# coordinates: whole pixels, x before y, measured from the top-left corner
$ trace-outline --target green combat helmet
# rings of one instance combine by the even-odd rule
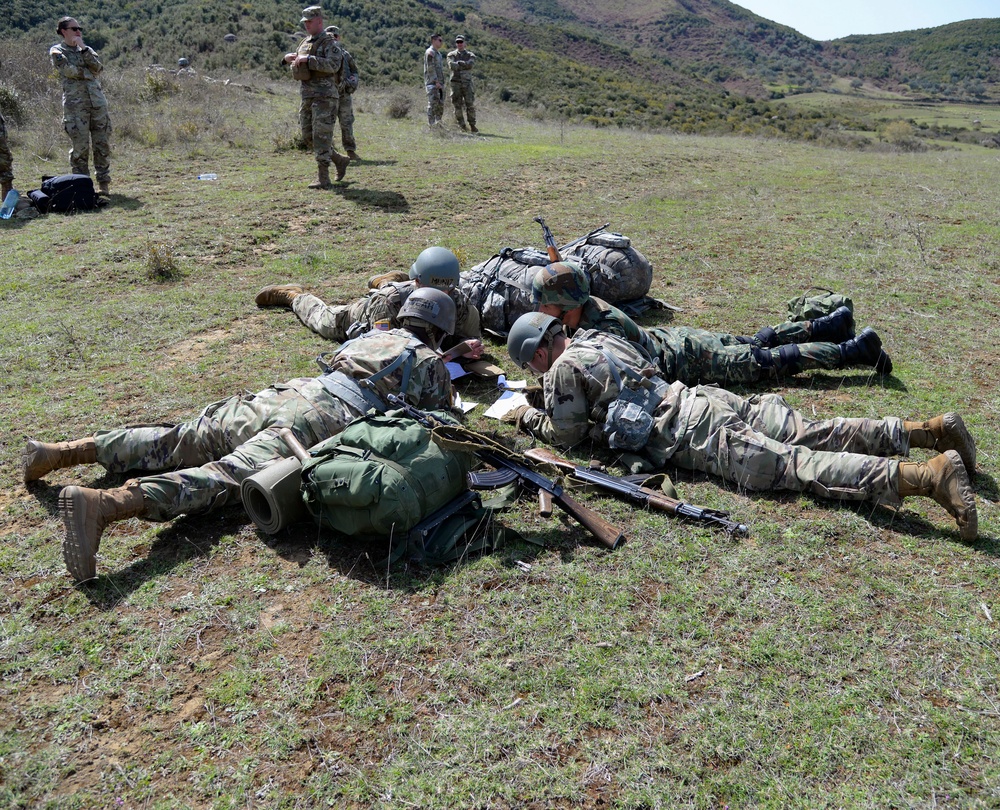
[[[443,247],[435,246],[428,248],[421,252],[409,270],[409,279],[418,281],[421,287],[432,287],[441,290],[447,290],[458,284],[460,279],[460,266],[457,257],[449,250]]]
[[[398,314],[399,322],[404,322],[408,318],[418,319],[434,326],[448,335],[454,334],[456,326],[456,309],[454,301],[447,293],[433,287],[422,287],[414,290],[406,299]]]
[[[585,304],[590,296],[590,281],[588,275],[578,263],[569,261],[551,263],[537,272],[532,283],[532,301],[536,308],[543,305],[557,305],[564,311],[569,311]]]
[[[520,316],[512,326],[508,334],[507,348],[510,358],[523,369],[527,368],[527,364],[532,360],[543,340],[551,341],[552,337],[563,329],[561,322],[553,316],[537,312],[531,312]]]

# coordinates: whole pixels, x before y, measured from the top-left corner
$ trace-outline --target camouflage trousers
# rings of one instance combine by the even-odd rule
[[[461,127],[465,128],[465,121],[463,117],[463,110],[468,119],[469,127],[476,127],[475,95],[473,85],[451,81],[451,99],[454,109],[456,120]]]
[[[336,96],[320,96],[302,95],[299,111],[299,120],[302,137],[306,147],[314,151],[318,164],[331,165],[335,151],[333,145],[335,119],[338,100]]]
[[[444,90],[434,85],[425,85],[428,102],[427,110],[428,124],[433,125],[441,121],[444,110]]]
[[[64,104],[64,128],[71,141],[71,149],[69,155],[71,172],[75,174],[89,175],[89,161],[92,147],[95,172],[98,182],[109,182],[111,178],[110,167],[110,137],[112,130],[108,109],[106,105],[78,104]]]
[[[812,368],[833,369],[841,367],[841,353],[838,344],[820,342],[810,343],[798,343],[798,356],[791,366],[788,353],[779,346],[775,348],[759,348],[740,337],[688,327],[654,327],[646,330],[655,349],[654,360],[667,381],[679,380],[686,385],[715,384],[722,386],[751,384],[776,374],[789,373]],[[801,332],[790,329],[788,333],[798,337]]]
[[[885,457],[909,454],[909,440],[900,419],[837,418],[819,421],[809,421],[777,395],[767,394],[744,398],[723,389],[702,386],[684,390],[658,418],[645,452],[659,468],[669,462],[678,467],[714,474],[747,490],[786,490],[807,492],[823,498],[858,501],[865,500],[898,505],[898,462]]]
[[[13,180],[13,158],[8,143],[8,136],[5,122],[1,114],[0,116],[0,181],[6,181],[8,182]]]
[[[348,338],[348,330],[354,323],[365,319],[368,298],[362,298],[350,304],[332,306],[328,305],[316,296],[307,293],[297,295],[293,300],[292,309],[303,324],[316,333],[325,338],[333,341],[342,342]]]
[[[355,151],[357,146],[353,131],[353,126],[355,118],[353,110],[353,103],[351,94],[344,93],[339,96],[336,115],[340,127],[342,144],[344,151]]]
[[[237,396],[207,406],[196,419],[174,426],[145,426],[98,432],[95,436],[98,462],[114,473],[135,470],[161,473],[138,478],[149,520],[166,521],[183,514],[205,513],[240,500],[241,481],[270,464],[294,454],[278,432],[289,427],[306,448],[340,432],[358,413],[328,392],[317,379],[296,379],[253,395]]]

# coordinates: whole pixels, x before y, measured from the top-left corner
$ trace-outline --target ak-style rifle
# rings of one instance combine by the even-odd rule
[[[626,498],[647,508],[723,528],[731,535],[746,536],[750,529],[744,524],[731,520],[728,512],[693,505],[601,471],[579,466],[544,447],[528,449],[523,455],[535,462],[555,467],[570,478],[592,485]]]
[[[613,550],[625,539],[624,534],[593,510],[570,497],[559,484],[538,473],[522,463],[492,447],[481,444],[471,449],[479,458],[499,470],[503,469],[513,473],[510,480],[516,479],[523,488],[536,493],[547,493],[555,504],[586,529],[607,548]],[[446,438],[454,438],[465,443],[474,442],[474,435],[462,428],[457,428],[434,420],[433,416],[410,404],[399,395],[389,394],[386,399],[394,406],[424,426],[435,431]]]

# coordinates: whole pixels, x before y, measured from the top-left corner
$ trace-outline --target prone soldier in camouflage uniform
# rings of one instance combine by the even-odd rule
[[[410,268],[408,281],[385,282],[364,297],[350,304],[330,306],[316,296],[307,293],[298,285],[269,285],[258,292],[254,302],[261,307],[279,306],[291,309],[308,328],[325,338],[340,342],[375,328],[398,325],[398,315],[408,298],[416,289],[431,287],[445,291],[456,305],[456,327],[453,333],[455,343],[466,341],[470,342],[470,350],[465,357],[478,358],[483,352],[479,312],[459,286],[460,270],[458,258],[443,246],[424,249]]]
[[[440,51],[444,41],[439,33],[431,36],[431,45],[425,50],[423,67],[425,88],[428,100],[427,114],[429,126],[433,127],[441,123],[444,107],[444,85],[445,79],[443,65],[443,58]]]
[[[8,143],[8,139],[5,121],[1,113],[0,116],[0,203],[13,188],[13,158]]]
[[[95,171],[100,193],[110,195],[110,135],[112,130],[107,103],[98,76],[104,69],[95,51],[83,43],[81,25],[73,17],[64,17],[57,23],[57,31],[64,41],[50,47],[49,54],[52,65],[62,78],[64,128],[71,140],[70,163],[72,174],[89,175],[89,159],[92,144]]]
[[[619,336],[639,345],[656,364],[660,375],[669,381],[678,380],[686,385],[706,384],[745,385],[809,369],[840,369],[850,366],[872,366],[881,374],[891,373],[892,363],[876,332],[869,327],[855,339],[853,315],[848,307],[842,307],[827,316],[804,322],[789,322],[761,330],[752,338],[712,332],[691,327],[665,327],[641,328],[624,312],[589,294],[589,277],[576,262],[565,261],[551,264],[539,270],[533,281],[532,296],[537,311],[560,318],[570,337],[580,330],[594,329]]]
[[[635,345],[616,336],[591,330],[580,332],[570,341],[557,318],[541,313],[527,313],[514,323],[507,340],[510,357],[522,367],[543,375],[544,410],[521,405],[505,417],[546,443],[570,447],[588,438],[615,449],[640,453],[658,469],[667,464],[710,473],[750,490],[793,490],[838,500],[869,501],[897,505],[905,495],[931,496],[956,519],[963,540],[977,537],[977,511],[970,477],[975,468],[976,447],[960,416],[951,412],[924,422],[905,422],[897,418],[808,420],[777,395],[765,394],[746,399],[714,386],[688,387],[677,381],[670,384],[655,376],[656,369]],[[908,456],[911,447],[932,448],[942,453],[926,463],[901,462],[887,456]]]
[[[356,151],[357,145],[353,130],[354,117],[352,97],[359,84],[359,79],[357,65],[353,57],[342,45],[339,26],[328,26],[325,30],[334,40],[341,49],[343,56],[343,68],[341,72],[341,79],[338,85],[338,92],[339,96],[336,117],[340,124],[342,145],[348,157],[352,160],[361,160]]]
[[[448,67],[451,72],[451,100],[454,108],[456,120],[463,131],[467,129],[463,112],[468,120],[468,127],[473,133],[477,133],[475,103],[474,81],[472,71],[476,56],[473,52],[466,49],[464,36],[458,35],[455,40],[456,49],[449,52],[447,56]]]
[[[302,137],[307,148],[314,151],[318,167],[318,179],[309,188],[330,189],[329,167],[332,162],[336,167],[338,181],[343,178],[350,160],[336,151],[333,145],[333,131],[336,109],[339,103],[338,83],[343,64],[343,53],[332,37],[323,30],[323,9],[319,6],[311,6],[303,10],[300,24],[304,25],[308,35],[300,44],[296,52],[285,54],[283,61],[291,65],[293,78],[301,82],[301,99],[299,111],[299,121]]]
[[[22,460],[26,485],[51,471],[81,463],[99,463],[114,474],[136,469],[151,473],[130,481],[120,488],[105,491],[72,486],[62,489],[58,503],[67,531],[62,551],[69,571],[80,582],[96,577],[96,554],[104,527],[111,522],[137,516],[160,523],[184,514],[202,514],[239,500],[241,481],[272,463],[292,456],[292,449],[279,432],[289,427],[306,448],[339,433],[352,421],[374,407],[384,410],[387,393],[398,393],[410,403],[424,409],[450,409],[453,400],[449,374],[435,349],[454,328],[454,305],[449,297],[437,290],[423,289],[413,294],[399,315],[403,327],[385,332],[373,331],[343,346],[333,357],[328,374],[313,379],[294,379],[249,396],[238,396],[207,406],[196,419],[176,426],[137,427],[98,432],[91,438],[53,445],[29,440]]]

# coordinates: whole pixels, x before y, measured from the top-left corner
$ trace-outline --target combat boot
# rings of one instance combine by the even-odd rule
[[[386,283],[397,282],[404,282],[410,279],[407,271],[403,270],[395,270],[375,275],[369,278],[368,283],[369,289],[377,289]]]
[[[349,159],[353,161],[361,161],[361,158],[355,150],[347,150],[346,154]]]
[[[5,180],[0,183],[0,203],[4,200],[9,192],[13,189],[13,182],[10,180]]]
[[[259,291],[255,297],[255,304],[259,307],[280,307],[291,309],[295,297],[304,293],[304,289],[300,286],[292,284],[272,285],[266,286]]]
[[[45,443],[29,439],[25,450],[22,455],[23,480],[25,484],[38,480],[51,471],[81,464],[91,464],[97,461],[95,439],[91,437],[75,441],[55,443]]]
[[[336,168],[336,180],[340,181],[344,178],[347,169],[350,163],[350,159],[349,158],[338,153],[333,153],[333,161]]]
[[[58,500],[59,510],[64,522],[66,533],[63,544],[63,556],[68,570],[78,583],[96,578],[96,556],[104,529],[110,523],[133,517],[143,517],[147,511],[138,482],[133,480],[123,487],[104,491],[74,486],[65,487],[61,492]]]
[[[470,121],[470,131],[473,133],[479,133],[479,131],[475,124]]]
[[[855,338],[842,342],[839,346],[841,353],[840,367],[863,366],[872,367],[880,374],[891,374],[893,366],[890,357],[881,347],[881,341],[874,329],[867,327]]]
[[[110,180],[103,180],[99,182],[99,193],[101,196],[110,197]]]
[[[817,342],[841,343],[855,337],[853,313],[850,308],[843,306],[838,308],[828,315],[811,320],[810,341]]]
[[[899,462],[898,493],[900,497],[915,495],[930,497],[946,509],[957,521],[962,539],[975,540],[978,534],[978,516],[973,489],[960,455],[954,450],[949,450],[925,463]]]
[[[329,164],[318,163],[318,179],[308,185],[308,188],[313,189],[328,189],[332,188],[329,172]],[[339,172],[339,163],[338,165],[338,174]]]
[[[949,412],[922,422],[904,421],[903,428],[908,434],[910,447],[936,450],[941,453],[951,450],[957,451],[970,478],[975,474],[976,458],[976,447],[974,439],[968,431],[961,416],[953,412]]]

